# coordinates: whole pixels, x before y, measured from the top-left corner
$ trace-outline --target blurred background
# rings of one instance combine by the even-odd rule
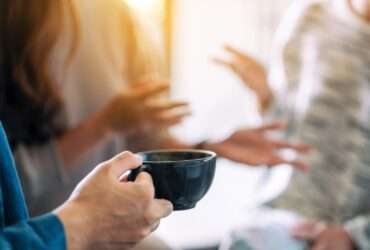
[[[292,0],[231,0],[125,0],[134,8],[145,16],[150,24],[162,34],[163,47],[166,52],[167,63],[174,97],[190,102],[193,115],[182,124],[173,129],[173,133],[187,142],[197,142],[207,138],[221,139],[236,128],[242,126],[254,126],[261,123],[254,94],[246,89],[235,75],[212,62],[212,58],[225,56],[222,48],[228,44],[247,52],[268,67],[275,32],[284,14]],[[210,192],[193,211],[177,212],[170,218],[163,222],[158,232],[159,236],[174,246],[180,248],[205,248],[217,245],[224,235],[242,219],[245,211],[277,196],[286,187],[292,170],[286,166],[272,170],[249,168],[222,159],[219,163],[215,182]],[[213,98],[204,98],[211,95]]]

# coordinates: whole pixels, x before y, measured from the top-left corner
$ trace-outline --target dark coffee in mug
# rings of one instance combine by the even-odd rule
[[[151,174],[155,188],[156,199],[165,199],[171,201],[175,210],[184,210],[194,208],[198,202],[203,198],[208,191],[214,179],[216,164],[216,154],[210,151],[196,150],[159,150],[140,153],[139,154],[143,159],[143,165],[130,173],[129,180],[133,181],[140,172],[144,171]]]

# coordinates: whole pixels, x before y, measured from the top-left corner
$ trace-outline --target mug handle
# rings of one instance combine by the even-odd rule
[[[131,170],[130,174],[128,176],[128,181],[130,182],[134,182],[139,174],[142,172],[146,172],[150,174],[151,174],[151,167],[148,165],[141,165],[141,166],[135,169]]]

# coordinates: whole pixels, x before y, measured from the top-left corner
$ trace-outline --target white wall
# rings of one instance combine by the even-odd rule
[[[174,87],[173,92],[174,96],[191,102],[194,114],[185,124],[175,129],[176,135],[190,142],[211,138],[219,138],[227,134],[235,128],[242,126],[252,126],[259,123],[260,119],[257,113],[254,97],[239,81],[234,75],[219,66],[213,65],[211,61],[212,57],[224,55],[222,48],[225,43],[229,43],[250,53],[267,64],[274,31],[278,25],[278,21],[288,0],[176,0],[173,78]],[[221,160],[218,164],[215,180],[209,193],[198,205],[196,209],[189,211],[175,213],[163,221],[158,233],[162,238],[177,248],[190,247],[203,247],[215,244],[240,220],[239,216],[243,216],[243,208],[252,207],[275,196],[284,189],[290,177],[290,170],[287,166],[274,170],[258,169]]]
[[[194,116],[182,126],[176,130],[177,134],[190,141],[195,141],[211,137],[220,137],[231,129],[240,126],[258,124],[259,120],[256,110],[254,95],[247,90],[232,73],[211,62],[213,56],[225,56],[222,47],[226,44],[230,44],[244,50],[267,64],[270,52],[270,48],[273,38],[273,32],[277,27],[283,11],[291,0],[177,0],[176,4],[174,33],[173,80],[175,84],[174,96],[191,101],[193,106]]]

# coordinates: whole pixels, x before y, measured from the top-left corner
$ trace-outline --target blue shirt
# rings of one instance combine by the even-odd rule
[[[62,224],[58,218],[53,214],[49,214],[33,219],[29,219],[27,208],[25,203],[18,176],[16,172],[15,166],[4,130],[0,122],[0,250],[66,250],[66,245],[65,232]]]

